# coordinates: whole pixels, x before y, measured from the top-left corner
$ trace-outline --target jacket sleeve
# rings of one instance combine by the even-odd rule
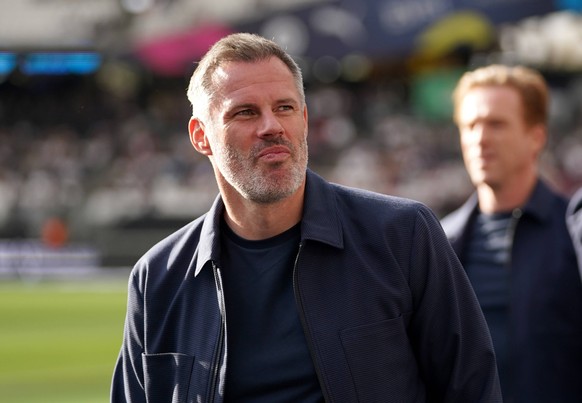
[[[410,272],[410,282],[415,309],[411,324],[411,339],[417,353],[419,365],[427,386],[428,402],[502,402],[494,352],[489,331],[480,307],[468,278],[434,214],[427,208],[420,208],[417,215],[412,242]]]
[[[111,389],[111,403],[122,403],[126,402],[137,403],[146,403],[144,387],[144,377],[142,359],[142,354],[144,350],[144,312],[143,295],[140,290],[138,277],[135,270],[133,271],[129,281],[127,309],[122,346],[114,371]]]
[[[569,202],[566,214],[566,221],[568,228],[574,247],[577,257],[579,273],[582,279],[582,188],[580,188],[572,197]]]

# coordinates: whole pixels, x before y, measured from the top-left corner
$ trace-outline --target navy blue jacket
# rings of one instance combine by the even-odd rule
[[[556,402],[582,402],[582,288],[574,250],[566,225],[566,214],[567,200],[550,190],[543,182],[539,180],[530,198],[515,219],[515,229],[511,254],[511,280],[509,346],[512,356],[515,402],[539,403]],[[461,261],[465,261],[463,253],[472,222],[478,211],[477,195],[473,195],[463,206],[442,220],[443,227]]]
[[[582,187],[574,193],[569,202],[566,214],[566,220],[578,260],[578,267],[582,279]]]
[[[294,288],[299,313],[326,402],[472,402],[500,402],[500,392],[493,349],[488,329],[472,288],[436,217],[428,208],[416,202],[330,184],[308,170],[300,247],[294,269]],[[157,244],[141,258],[134,268],[129,283],[128,308],[123,343],[112,384],[112,402],[221,402],[227,356],[225,348],[225,324],[228,319],[222,295],[219,223],[224,207],[219,196],[209,212]]]

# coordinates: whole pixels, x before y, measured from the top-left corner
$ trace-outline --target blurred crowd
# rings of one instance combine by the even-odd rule
[[[106,89],[94,76],[66,77],[10,79],[0,84],[0,238],[27,238],[40,236],[47,221],[57,219],[67,224],[71,239],[97,227],[121,225],[128,222],[171,219],[188,221],[205,210],[218,193],[209,162],[191,147],[186,130],[190,109],[185,93],[187,79],[150,78],[125,94]],[[311,167],[331,181],[420,200],[441,216],[460,204],[472,190],[460,156],[457,132],[450,119],[421,116],[412,104],[408,79],[385,78],[357,84],[340,83],[309,86],[306,90],[310,121],[309,142]],[[570,195],[582,182],[582,79],[571,76],[552,89],[551,140],[546,152],[544,174],[559,190]],[[442,94],[437,103],[448,104],[450,94]]]

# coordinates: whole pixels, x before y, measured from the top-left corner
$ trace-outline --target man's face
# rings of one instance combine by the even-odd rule
[[[471,89],[464,98],[459,106],[459,125],[461,147],[466,168],[474,185],[478,187],[482,185],[488,186],[495,190],[521,177],[527,172],[531,172],[532,167],[536,165],[537,157],[543,146],[543,138],[539,135],[540,126],[529,126],[525,123],[523,106],[518,93],[510,87],[496,86],[484,86]]]
[[[245,198],[258,203],[271,203],[284,199],[298,190],[304,181],[307,165],[307,110],[296,87],[293,76],[284,63],[277,58],[272,58],[265,61],[251,63],[229,62],[216,70],[213,77],[217,90],[213,96],[206,121],[202,122],[204,135],[208,142],[210,149],[209,156],[215,168],[216,174]]]

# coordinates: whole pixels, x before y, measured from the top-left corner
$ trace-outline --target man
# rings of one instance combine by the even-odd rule
[[[571,196],[566,213],[566,221],[578,260],[578,267],[582,280],[582,188],[580,188]]]
[[[459,209],[443,219],[442,224],[472,283],[488,323],[495,348],[504,402],[582,402],[582,288],[573,247],[566,225],[567,200],[553,191],[540,179],[538,162],[545,145],[548,96],[547,84],[540,74],[528,68],[493,65],[464,74],[454,92],[454,119],[459,128],[461,149],[466,168],[477,192]]]
[[[188,127],[193,148],[210,159],[221,192],[209,212],[159,243],[138,262],[131,275],[125,334],[112,388],[112,402],[225,402],[496,402],[501,398],[491,338],[469,282],[432,211],[418,203],[333,185],[307,169],[307,113],[301,73],[294,61],[275,43],[251,34],[233,34],[217,42],[200,62],[192,77],[188,93],[194,111]]]

